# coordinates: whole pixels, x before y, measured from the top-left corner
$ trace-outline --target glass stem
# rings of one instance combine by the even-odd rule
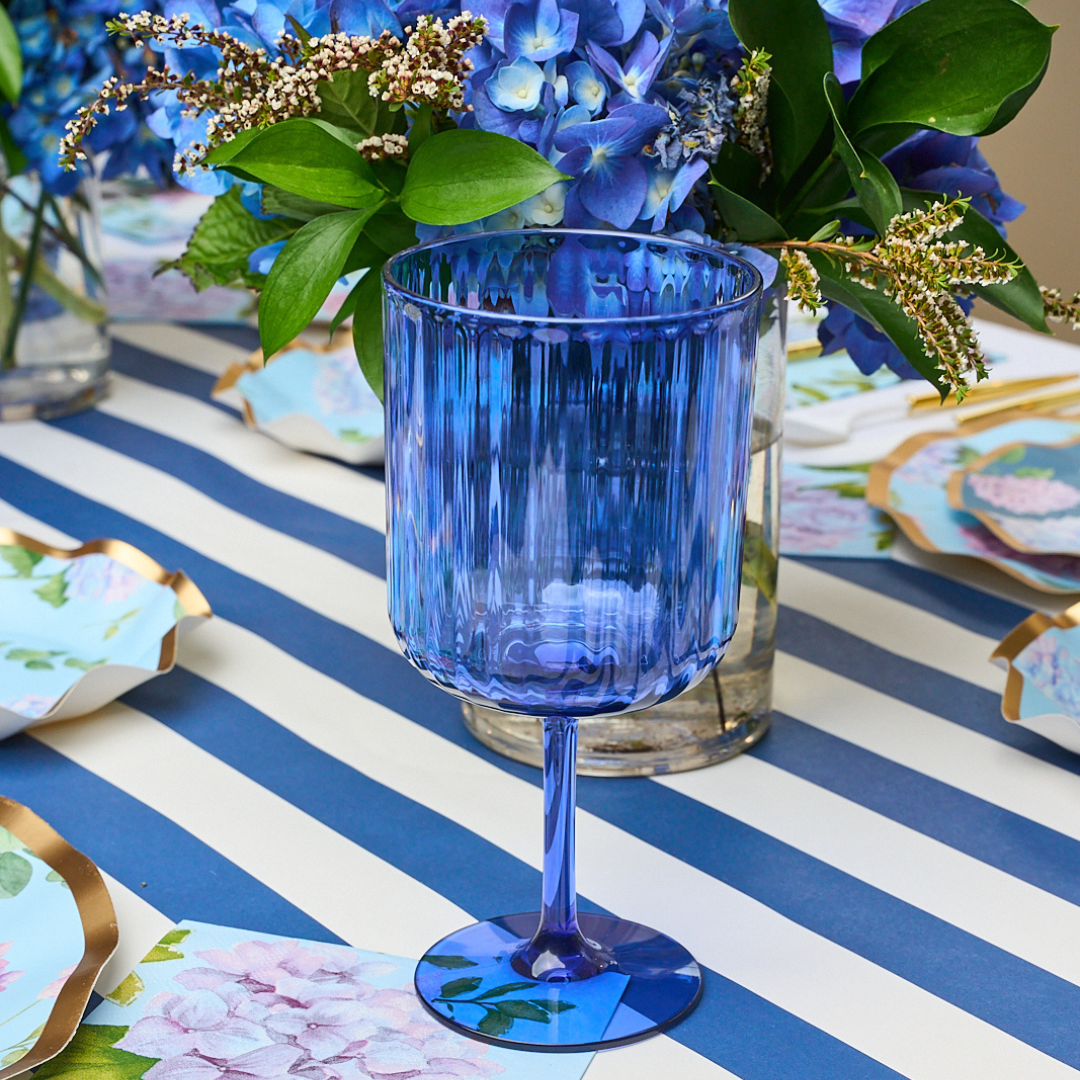
[[[560,982],[577,981],[598,974],[607,966],[595,946],[585,939],[578,926],[575,860],[576,775],[577,719],[565,715],[544,718],[544,779],[545,833],[542,906],[539,926],[532,940],[512,962],[520,973],[544,981]]]
[[[48,194],[42,182],[41,192],[35,209],[27,252],[19,282],[19,286],[11,321],[8,327],[2,354],[0,354],[0,369],[7,370],[15,366],[15,349],[21,322],[26,310],[32,278],[37,261]]]

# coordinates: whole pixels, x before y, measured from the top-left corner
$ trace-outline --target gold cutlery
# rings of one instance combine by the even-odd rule
[[[909,413],[916,413],[963,407],[985,401],[1021,395],[1041,388],[1076,379],[1076,374],[1060,375],[1011,380],[1005,379],[990,380],[971,387],[962,402],[958,401],[955,392],[949,394],[943,402],[936,390],[922,391],[908,395]]]

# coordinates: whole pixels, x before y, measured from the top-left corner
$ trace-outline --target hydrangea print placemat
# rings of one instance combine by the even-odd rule
[[[66,1051],[36,1074],[40,1080],[92,1074],[134,1080],[358,1080],[396,1076],[430,1080],[580,1080],[593,1054],[538,1054],[503,1049],[466,1038],[446,1028],[426,1012],[411,987],[416,961],[379,953],[185,921],[176,927],[87,1019]],[[521,995],[490,988],[485,1004],[511,1026],[524,1011],[514,1004]],[[447,969],[447,993],[460,999],[476,996],[467,972]]]

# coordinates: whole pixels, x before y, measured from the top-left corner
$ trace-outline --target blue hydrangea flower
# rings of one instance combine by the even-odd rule
[[[589,63],[582,61],[577,61],[568,65],[566,71],[570,97],[578,104],[586,108],[592,116],[596,116],[604,107],[607,97],[607,87],[602,75],[598,75]]]
[[[504,26],[503,39],[507,56],[514,61],[521,56],[537,62],[550,60],[570,51],[576,42],[579,18],[576,13],[568,10],[562,12],[555,0],[532,0],[528,3],[515,3],[507,11]]]
[[[669,35],[661,43],[650,31],[645,31],[624,66],[604,49],[590,42],[587,46],[588,55],[597,68],[604,72],[622,91],[617,100],[623,103],[644,101],[673,40]]]
[[[485,87],[489,99],[499,109],[505,112],[522,112],[531,113],[540,106],[542,92],[546,82],[542,68],[531,60],[522,56],[512,61],[500,61]]]
[[[629,228],[637,218],[644,204],[648,188],[648,178],[640,156],[643,146],[653,139],[668,120],[667,111],[655,105],[626,105],[616,110],[606,119],[571,126],[555,134],[554,147],[566,154],[557,165],[564,172],[577,178],[576,193],[585,209],[597,218],[625,229]]]

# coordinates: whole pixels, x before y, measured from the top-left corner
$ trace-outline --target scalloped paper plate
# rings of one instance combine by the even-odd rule
[[[947,485],[947,494],[950,505],[973,515],[1013,549],[1033,554],[1066,554],[1080,558],[1080,438],[1053,445],[1017,442],[1004,445],[970,463],[963,471],[952,474]]]
[[[336,335],[334,342],[326,348],[313,348],[297,341],[275,356],[264,367],[261,349],[253,353],[244,365],[232,364],[215,386],[212,397],[241,410],[246,424],[291,448],[330,457],[355,465],[383,463],[383,405],[367,384],[359,368],[349,333]]]
[[[92,862],[71,847],[42,820],[25,807],[0,796],[0,1080],[7,1080],[54,1057],[69,1043],[78,1026],[97,977],[117,946],[118,934],[114,910],[102,878]]]
[[[1055,617],[1036,612],[1007,635],[994,652],[992,659],[1007,664],[1008,674],[1002,705],[1002,714],[1006,720],[1033,731],[1071,751],[1080,754],[1080,603]]]
[[[1012,412],[965,425],[952,432],[926,432],[907,440],[871,469],[867,491],[868,504],[889,513],[910,540],[925,551],[979,558],[1038,590],[1056,594],[1080,592],[1080,558],[1067,555],[1030,554],[1012,549],[977,518],[948,504],[947,487],[951,475],[1001,447],[1019,442],[1046,445],[1080,438],[1080,421],[1047,416]]]
[[[175,665],[177,637],[211,616],[211,610],[199,590],[182,572],[169,573],[134,547],[117,540],[95,540],[73,551],[53,548],[6,529],[0,529],[0,739],[32,725],[90,713]]]

